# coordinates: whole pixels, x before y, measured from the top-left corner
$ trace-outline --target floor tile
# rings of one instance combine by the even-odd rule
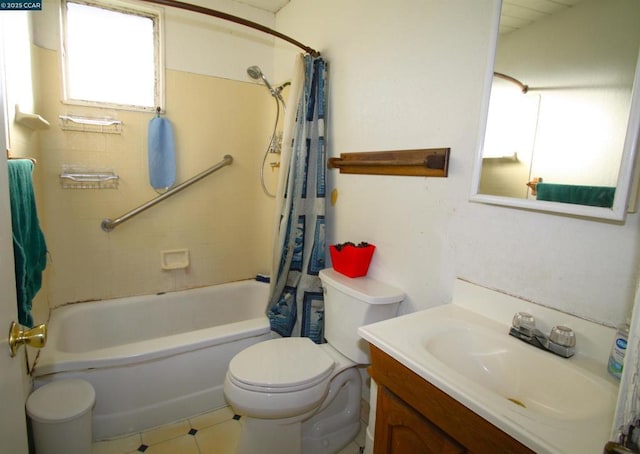
[[[140,454],[139,447],[145,445],[144,454],[234,454],[239,437],[241,424],[234,416],[234,412],[228,406],[221,409],[192,417],[186,420],[152,429],[145,432],[115,439],[97,442],[93,444],[92,454]],[[354,441],[341,450],[338,454],[360,454],[366,435],[366,425],[362,423],[361,428]]]
[[[183,435],[151,446],[143,452],[146,454],[200,454],[195,438],[190,435]]]
[[[200,454],[234,454],[240,431],[240,423],[234,419],[200,430],[195,436],[200,450]]]
[[[142,433],[142,442],[147,445],[150,446],[187,434],[191,428],[187,419],[176,423],[155,428]]]
[[[135,451],[142,442],[140,434],[134,434],[134,435],[108,440],[100,441],[93,444],[92,450],[92,454],[121,454]]]
[[[209,427],[232,419],[235,413],[228,407],[224,407],[224,408],[189,418],[189,422],[191,426],[196,429],[201,429]]]

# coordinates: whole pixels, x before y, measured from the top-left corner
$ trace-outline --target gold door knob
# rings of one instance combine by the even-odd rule
[[[29,345],[35,348],[41,348],[45,346],[47,338],[47,328],[45,324],[41,324],[27,330],[21,329],[17,323],[12,322],[10,328],[9,337],[8,341],[10,350],[10,356],[14,357],[19,346],[23,344]]]

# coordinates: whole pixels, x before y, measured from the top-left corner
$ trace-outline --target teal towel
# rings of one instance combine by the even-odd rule
[[[166,189],[170,187],[175,183],[176,175],[176,167],[174,137],[172,125],[168,119],[157,116],[150,120],[148,128],[148,159],[150,184],[155,189]]]
[[[10,203],[11,209],[16,285],[18,309],[18,320],[20,324],[29,327],[33,327],[33,319],[31,314],[32,300],[40,289],[42,282],[42,273],[46,266],[46,258],[47,250],[44,236],[41,230],[37,214],[32,179],[33,162],[29,160],[8,160]]]
[[[560,184],[538,183],[536,186],[537,195],[536,196],[537,200],[542,200],[584,205],[602,207],[612,207],[615,194],[616,187],[568,185]]]

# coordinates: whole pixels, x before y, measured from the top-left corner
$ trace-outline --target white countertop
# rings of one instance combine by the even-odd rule
[[[381,349],[420,376],[537,453],[601,453],[604,445],[609,438],[619,383],[606,372],[606,363],[615,333],[613,329],[466,282],[457,280],[452,303],[362,327],[358,331],[361,337]],[[567,325],[576,332],[576,353],[572,358],[566,359],[538,349],[508,335],[513,314],[524,310],[536,316],[536,326],[547,335],[553,325]],[[446,349],[464,349],[467,338],[472,344],[468,350],[480,350],[485,342],[490,346],[501,345],[511,352],[509,364],[499,364],[490,370],[473,370],[474,364],[466,364],[453,354],[449,357]],[[531,398],[524,409],[508,400],[508,396],[519,392]],[[496,371],[510,377],[490,377]],[[554,405],[545,407],[545,398],[553,400]],[[526,384],[522,384],[522,370],[526,370]]]

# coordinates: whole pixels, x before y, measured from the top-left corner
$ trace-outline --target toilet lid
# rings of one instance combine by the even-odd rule
[[[269,388],[271,392],[288,391],[293,388],[302,389],[315,385],[328,377],[332,372],[334,365],[334,361],[312,341],[305,337],[275,339],[255,344],[240,352],[231,360],[228,371],[236,383],[248,385],[252,388]]]

